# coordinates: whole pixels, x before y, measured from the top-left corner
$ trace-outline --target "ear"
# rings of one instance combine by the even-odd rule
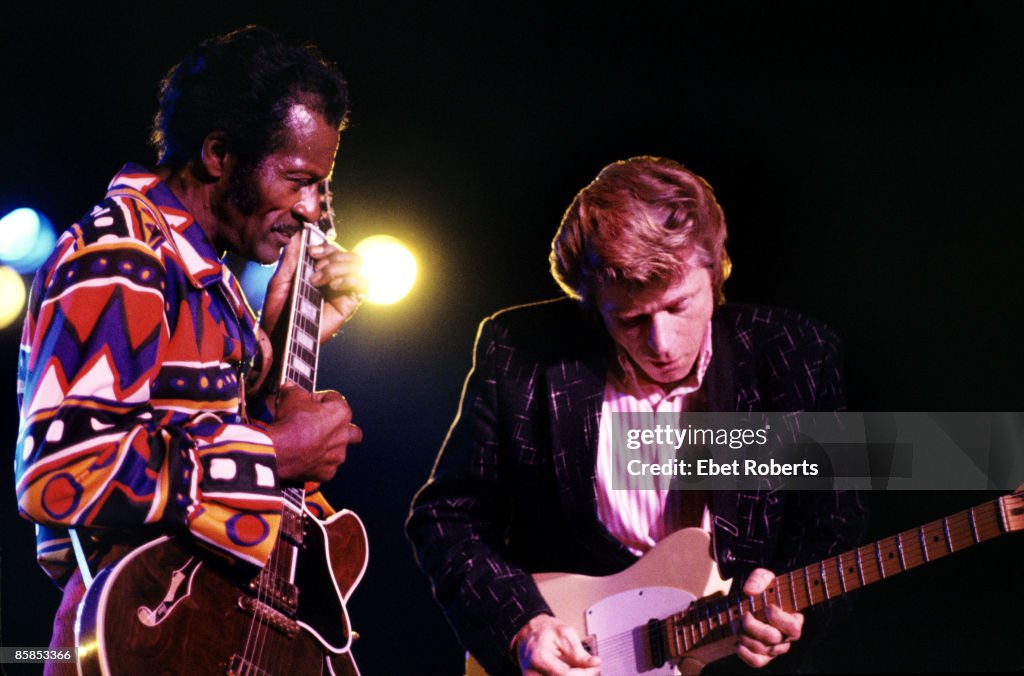
[[[201,150],[201,162],[206,174],[214,180],[219,179],[233,162],[233,156],[226,147],[223,134],[219,132],[211,132],[204,140]]]

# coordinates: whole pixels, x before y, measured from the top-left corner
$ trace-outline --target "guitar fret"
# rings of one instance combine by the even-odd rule
[[[859,546],[856,550],[856,564],[858,575],[860,581],[861,587],[866,585],[862,562],[861,553]]]
[[[899,532],[896,537],[897,552],[900,565],[903,570],[906,570],[907,568],[904,557],[904,552],[903,548],[902,537],[903,533]]]
[[[949,520],[948,517],[944,517],[942,521],[943,521],[943,525],[944,533],[949,553],[954,553],[954,548],[952,538],[950,534]]]
[[[972,535],[975,543],[980,543],[980,539],[979,536],[976,522],[976,518],[974,508],[968,509],[969,516]]]
[[[316,346],[313,338],[307,331],[296,331],[294,334],[294,338],[298,344],[307,350],[313,350]]]
[[[828,600],[831,598],[828,587],[828,582],[826,576],[825,562],[823,560],[820,564],[820,576],[826,600]]]
[[[293,369],[300,373],[307,378],[311,377],[312,373],[312,367],[297,357],[292,360],[292,365]]]
[[[842,560],[842,554],[841,556],[836,557],[837,569],[839,576],[840,587],[843,594],[847,593],[847,587],[845,579],[844,570],[844,564]]]
[[[319,309],[314,306],[307,298],[301,297],[299,305],[299,313],[311,321],[317,321],[319,318]]]
[[[929,562],[930,560],[929,554],[927,548],[927,539],[924,528],[923,526],[918,529],[919,530],[920,540],[923,558],[925,563]]]
[[[813,605],[814,601],[810,581],[810,577],[807,572],[807,568],[803,568],[803,575],[807,592],[808,597],[809,605]]]
[[[792,611],[797,611],[801,609],[800,605],[799,605],[795,589],[795,585],[793,579],[793,574],[792,572],[788,575],[790,584],[790,591],[792,598],[793,606]]]
[[[685,651],[685,647],[682,643],[682,638],[677,628],[678,624],[677,615],[671,615],[667,621],[668,625],[667,630],[671,632],[672,640],[671,647],[674,651],[673,658],[679,658]]]
[[[881,576],[882,580],[886,578],[886,573],[882,554],[881,549],[881,541],[876,541],[875,546],[876,550],[876,554]]]

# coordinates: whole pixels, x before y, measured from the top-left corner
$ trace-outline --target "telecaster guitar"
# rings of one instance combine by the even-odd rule
[[[354,513],[344,509],[322,522],[308,511],[302,486],[285,487],[280,537],[265,568],[253,579],[240,579],[237,569],[183,538],[162,537],[147,543],[98,573],[79,606],[76,628],[80,674],[91,675],[175,674],[257,676],[301,674],[359,675],[351,650],[354,636],[345,604],[366,569],[368,546],[364,526]],[[314,263],[306,247],[324,241],[332,226],[329,192],[325,182],[320,187],[322,217],[316,226],[307,224],[302,234],[301,253],[285,328],[283,361],[278,383],[290,381],[309,390],[315,389],[322,297],[309,282]]]
[[[588,650],[600,656],[602,676],[697,674],[708,664],[736,652],[736,636],[742,613],[749,612],[763,620],[769,602],[789,612],[799,611],[1010,532],[1024,530],[1024,492],[1017,492],[778,576],[775,583],[761,595],[727,594],[731,583],[721,579],[716,563],[710,558],[710,536],[701,529],[683,529],[664,539],[631,567],[613,576],[597,577],[565,573],[547,573],[533,576],[542,594],[557,617],[571,625],[583,638]],[[472,657],[467,658],[467,676],[479,676],[485,672]]]

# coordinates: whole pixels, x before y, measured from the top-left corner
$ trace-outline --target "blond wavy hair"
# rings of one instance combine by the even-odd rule
[[[725,247],[727,229],[724,215],[710,185],[702,178],[673,160],[650,156],[639,156],[605,166],[592,182],[578,193],[566,211],[552,243],[550,260],[553,277],[569,296],[590,304],[599,285],[612,282],[642,287],[675,282],[685,271],[685,265],[691,254],[696,254],[698,262],[710,270],[716,303],[724,303],[723,284],[732,268]]]

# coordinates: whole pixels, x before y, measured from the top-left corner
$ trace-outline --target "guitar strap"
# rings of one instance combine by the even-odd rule
[[[89,567],[89,563],[81,543],[78,532],[72,528],[68,530],[76,560],[86,589],[92,586],[93,576]]]

